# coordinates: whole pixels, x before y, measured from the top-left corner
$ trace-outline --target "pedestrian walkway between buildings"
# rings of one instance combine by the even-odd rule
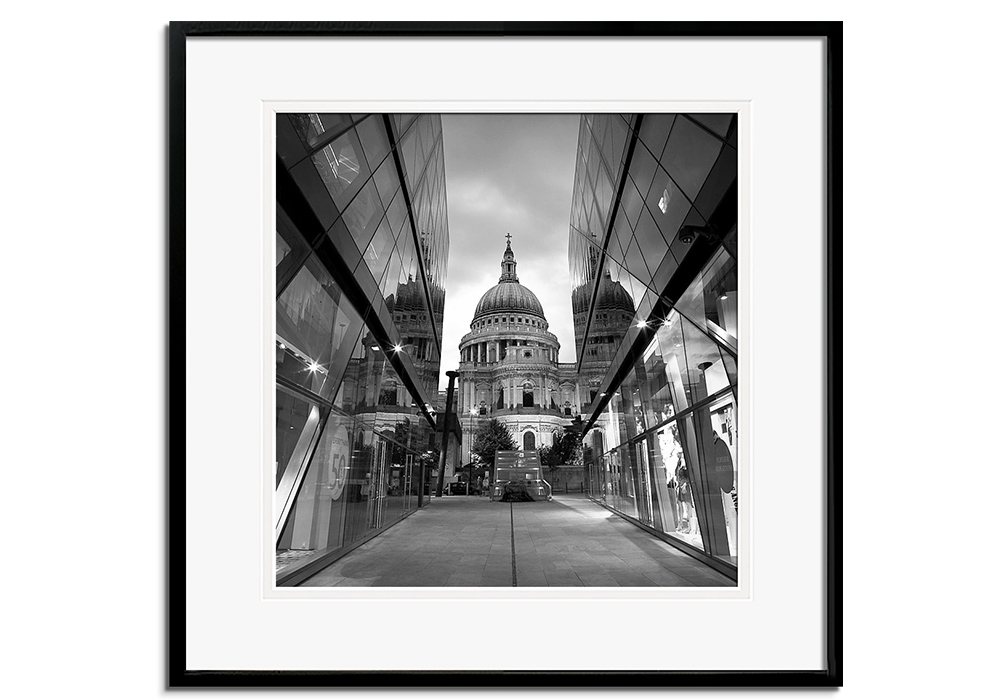
[[[557,495],[552,502],[505,503],[472,496],[452,496],[433,499],[432,503],[315,574],[301,585],[313,587],[446,587],[580,587],[683,587],[734,586],[736,582],[580,495]]]

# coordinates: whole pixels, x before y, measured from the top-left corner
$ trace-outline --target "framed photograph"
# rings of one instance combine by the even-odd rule
[[[169,33],[169,683],[171,687],[842,686],[841,416],[842,412],[842,23],[171,23]]]

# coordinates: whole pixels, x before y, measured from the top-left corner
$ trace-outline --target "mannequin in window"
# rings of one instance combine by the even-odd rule
[[[687,466],[683,462],[683,458],[679,456],[675,472],[675,477],[677,485],[678,501],[680,512],[680,520],[677,531],[684,534],[697,534],[697,520],[694,507],[692,489]]]

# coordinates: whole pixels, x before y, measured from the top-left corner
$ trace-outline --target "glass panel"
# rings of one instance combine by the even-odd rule
[[[677,309],[697,325],[734,345],[738,337],[738,316],[737,265],[725,249],[721,249],[688,288],[678,301]]]
[[[737,366],[737,362],[736,358],[725,351],[722,351],[721,354],[730,382],[734,386],[736,386],[738,382]]]
[[[639,221],[635,229],[635,239],[640,247],[642,257],[646,267],[656,270],[660,261],[667,252],[668,248],[649,211],[644,208],[640,216]],[[651,275],[647,275],[641,279],[648,284]]]
[[[611,119],[609,134],[610,139],[609,158],[608,157],[609,166],[616,171],[614,174],[617,175],[617,171],[620,167],[627,143],[627,139],[630,132],[624,120],[619,115],[614,115]]]
[[[643,118],[639,136],[642,143],[647,147],[654,159],[659,160],[665,143],[676,118],[675,114],[646,114]]]
[[[375,227],[383,216],[383,209],[376,191],[374,180],[370,179],[363,189],[359,192],[343,215],[343,219],[357,246],[358,250],[365,251],[374,232]]]
[[[312,162],[338,209],[343,210],[357,193],[370,174],[367,163],[364,157],[361,145],[355,130],[353,128],[312,156]]]
[[[394,241],[387,219],[383,217],[364,253],[363,259],[375,280],[381,280],[389,262],[390,254],[394,249]]]
[[[415,114],[401,114],[399,115],[395,115],[395,119],[397,127],[397,138],[405,134],[415,121],[419,115]]]
[[[675,122],[661,159],[663,165],[691,201],[695,200],[722,147],[722,142],[685,118],[680,118]]]
[[[297,228],[288,218],[283,208],[278,206],[276,216],[276,279],[280,285],[289,276],[294,272],[307,256],[310,250],[310,246],[303,238]]]
[[[674,246],[676,234],[691,209],[690,203],[678,187],[662,168],[658,168],[657,173],[646,200],[647,207],[660,231],[662,237],[668,246]]]
[[[640,299],[645,292],[644,285],[649,283],[651,276],[646,266],[642,251],[637,242],[633,240],[625,254],[625,265],[630,277],[637,283],[632,285],[631,294],[633,299]]]
[[[352,118],[350,114],[321,114],[312,113],[308,114],[290,114],[289,118],[302,141],[310,148],[323,139],[324,134],[329,131],[336,132],[343,130],[351,124]]]
[[[697,458],[692,454],[692,471],[704,540],[711,555],[736,565],[738,544],[738,503],[736,490],[737,468],[736,411],[732,396],[728,395],[708,406],[698,409],[693,415],[681,419],[682,429],[690,442],[697,444]]]
[[[671,384],[668,380],[666,365],[660,347],[658,337],[654,337],[643,353],[641,369],[642,376],[641,381],[645,382],[645,393],[650,397],[644,407],[647,425],[654,426],[661,423],[675,415],[676,411],[673,400]]]
[[[394,309],[395,297],[399,283],[399,278],[402,267],[397,250],[393,249],[389,255],[389,262],[380,287],[381,294],[389,309]]]
[[[606,228],[607,218],[611,208],[612,201],[614,194],[611,181],[606,169],[602,163],[595,185],[595,194],[598,219],[600,222],[600,230],[603,232]]]
[[[347,417],[331,415],[326,424],[299,490],[282,539],[287,551],[298,553],[296,560],[328,548],[337,548],[343,545],[345,505],[343,494],[347,479],[350,454],[350,428],[353,422]],[[283,553],[283,548],[279,547],[279,559]]]
[[[278,386],[276,398],[276,422],[275,483],[279,483],[289,465],[294,469],[298,468],[306,457],[308,448],[319,425],[320,413],[318,406],[294,395]]]
[[[399,189],[399,182],[395,164],[393,159],[385,159],[376,171],[374,177],[381,202],[384,206],[391,202]],[[394,230],[399,230],[397,226]]]
[[[684,341],[684,349],[687,359],[688,375],[693,403],[719,392],[729,388],[728,376],[717,345],[702,331],[698,329],[685,318],[681,317]]]
[[[366,159],[371,169],[377,169],[391,149],[385,131],[382,115],[372,115],[360,122],[355,126],[362,143]]]
[[[676,420],[656,432],[656,458],[654,462],[654,474],[660,507],[659,512],[662,522],[662,531],[678,538],[700,550],[704,550],[700,529],[692,479],[692,472],[687,462],[684,444],[689,437],[682,432],[682,427]]]
[[[277,352],[276,359],[277,374],[326,398],[330,396],[341,381],[353,348],[364,327],[362,317],[347,300],[339,287],[315,257],[311,257],[278,299],[276,311]]]
[[[632,451],[636,473],[635,478],[637,485],[637,501],[638,519],[645,524],[650,526],[654,525],[654,502],[646,440],[642,439],[636,442]]]
[[[406,209],[404,197],[400,188],[392,200],[387,210],[387,216],[394,234],[398,235],[403,223],[406,219]]]
[[[622,195],[620,211],[624,213],[627,220],[627,226],[630,228],[636,224],[642,207],[642,197],[638,192],[631,178],[627,178]],[[618,220],[618,224],[625,223]]]
[[[688,115],[693,119],[710,129],[722,138],[726,137],[731,122],[734,116],[733,114],[713,113],[701,113]]]
[[[630,445],[626,444],[618,448],[620,454],[621,486],[619,493],[620,508],[622,512],[633,517],[638,517],[638,500],[636,470],[634,463],[634,454]]]
[[[648,191],[656,171],[656,162],[646,149],[637,144],[633,154],[633,158],[630,165],[629,172],[641,197],[645,197]]]
[[[672,410],[678,413],[687,409],[692,403],[690,383],[686,357],[684,351],[684,337],[681,324],[678,320],[678,314],[671,314],[661,328],[657,330],[656,336],[659,350],[666,373],[666,381],[673,406]]]

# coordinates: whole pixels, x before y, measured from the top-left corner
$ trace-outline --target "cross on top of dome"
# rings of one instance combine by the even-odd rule
[[[544,319],[544,312],[540,303],[534,293],[529,289],[520,284],[516,271],[516,262],[510,243],[511,235],[506,233],[507,243],[501,264],[501,274],[498,284],[485,292],[477,305],[473,322],[487,315],[506,312],[523,312],[536,315]]]
[[[506,249],[503,256],[503,260],[501,264],[502,273],[498,282],[519,282],[516,272],[516,261],[510,243],[511,235],[508,231],[506,235],[507,241]]]

